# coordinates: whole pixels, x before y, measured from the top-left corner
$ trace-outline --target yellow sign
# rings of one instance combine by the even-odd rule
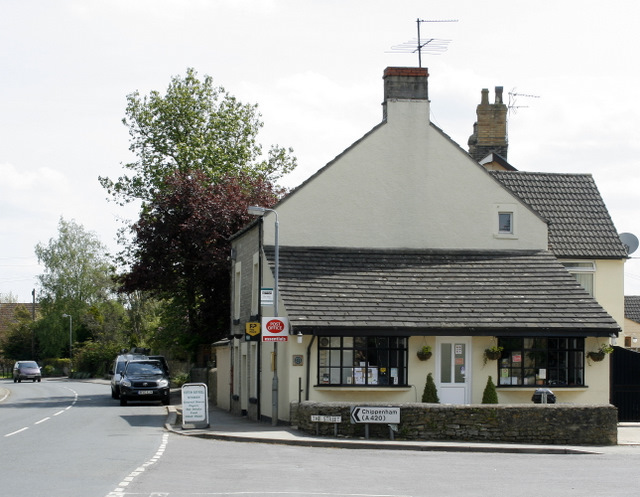
[[[260,334],[261,330],[261,323],[257,322],[247,322],[246,325],[245,330],[246,334],[252,336],[256,336]]]

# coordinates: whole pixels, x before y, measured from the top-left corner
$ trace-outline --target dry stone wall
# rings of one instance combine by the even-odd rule
[[[394,435],[395,440],[450,441],[537,444],[572,445],[617,445],[617,409],[610,405],[568,405],[558,404],[486,405],[446,405],[413,403],[395,404],[358,403],[357,406],[370,407],[400,407],[400,422]],[[357,404],[349,403],[322,403],[306,401],[291,404],[291,424],[308,433],[329,436],[340,436],[356,438],[365,436],[365,424],[351,422],[351,409]],[[370,438],[390,438],[389,426],[385,424],[370,423],[368,429]],[[341,416],[341,424],[311,422],[312,415]]]

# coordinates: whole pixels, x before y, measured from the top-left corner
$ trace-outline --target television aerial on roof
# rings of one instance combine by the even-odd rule
[[[418,18],[416,19],[417,29],[417,38],[398,45],[393,46],[390,53],[418,53],[419,68],[421,66],[422,52],[431,55],[439,55],[447,50],[450,40],[433,38],[422,39],[421,36],[420,27],[421,23],[443,23],[458,22],[458,20],[423,20]]]

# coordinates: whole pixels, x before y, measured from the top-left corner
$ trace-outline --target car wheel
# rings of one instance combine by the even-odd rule
[[[121,406],[125,406],[127,405],[127,401],[126,398],[124,398],[121,394],[120,397],[120,404]]]
[[[33,380],[33,382],[36,382],[37,381],[35,377]]]
[[[111,395],[112,399],[118,399],[118,396],[115,390],[115,389],[112,388],[111,391]]]
[[[15,383],[17,382],[17,378],[14,377],[13,380],[14,384]]]
[[[38,378],[37,381],[40,382],[41,382],[41,378]]]
[[[170,403],[170,397],[168,394],[165,399],[164,397],[162,400],[162,404],[165,405],[169,405]]]
[[[22,380],[19,378],[18,381],[20,384]]]

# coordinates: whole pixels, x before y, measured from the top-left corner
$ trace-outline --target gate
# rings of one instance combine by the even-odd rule
[[[640,353],[616,346],[611,358],[611,378],[610,401],[618,410],[618,421],[640,421]]]

